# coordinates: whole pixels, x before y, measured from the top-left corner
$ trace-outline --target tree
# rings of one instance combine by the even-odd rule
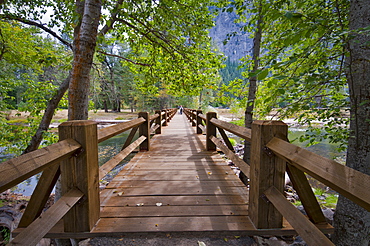
[[[96,49],[99,49],[100,44],[107,44],[117,41],[124,43],[128,43],[135,54],[129,59],[123,59],[133,66],[132,70],[146,76],[137,76],[138,87],[145,89],[149,87],[153,89],[158,85],[175,94],[198,93],[203,86],[210,83],[217,74],[217,68],[219,61],[212,51],[207,31],[213,24],[212,17],[207,7],[212,3],[208,0],[200,1],[171,1],[167,0],[159,1],[106,1],[102,3],[96,0],[60,1],[56,0],[42,1],[31,1],[9,0],[1,5],[3,13],[0,18],[15,20],[24,24],[36,26],[54,37],[73,50],[73,60],[69,84],[69,119],[87,119],[89,99],[89,77]],[[52,30],[51,27],[58,27],[60,32],[74,40],[72,44]],[[45,25],[40,23],[41,16],[47,13],[51,13],[49,22]],[[61,87],[57,95],[63,95],[66,87]],[[45,124],[39,132],[43,132],[49,120],[45,120]],[[58,97],[51,105],[57,105]],[[107,11],[102,16],[102,8]],[[40,133],[35,141],[40,141]]]
[[[370,91],[370,62],[368,58],[370,57],[370,48],[369,50],[370,36],[369,30],[370,24],[370,17],[369,19],[370,7],[368,1],[360,0],[352,0],[350,9],[349,20],[349,25],[350,37],[348,47],[348,51],[349,55],[346,60],[347,66],[347,78],[350,94],[351,107],[350,112],[351,116],[350,127],[350,136],[348,142],[347,156],[346,165],[359,171],[370,175],[370,164],[369,160],[370,152],[370,128],[369,119],[370,103],[369,99]],[[370,239],[370,212],[344,197],[340,196],[338,202],[335,215],[335,232],[334,243],[337,245],[361,245],[365,246],[369,245]]]

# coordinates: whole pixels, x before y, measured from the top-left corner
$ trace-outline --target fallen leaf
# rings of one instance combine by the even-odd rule
[[[198,241],[198,246],[206,246],[206,244],[204,242]]]
[[[226,238],[224,238],[224,241],[227,242],[229,240]]]
[[[144,203],[139,203],[135,206],[144,206]]]
[[[242,236],[233,236],[237,239],[238,239]]]
[[[155,224],[155,227],[158,227],[158,224]]]
[[[208,175],[212,175],[212,172],[208,172]]]

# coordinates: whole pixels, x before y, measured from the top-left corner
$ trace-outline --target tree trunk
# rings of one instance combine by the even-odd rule
[[[101,10],[101,0],[84,0],[83,10],[81,7],[83,2],[79,1],[77,3],[78,7],[77,12],[83,13],[81,23],[75,31],[75,35],[73,44],[74,56],[71,79],[69,90],[69,99],[68,120],[86,120],[88,117],[88,104],[89,86],[89,76],[91,69],[95,51],[97,32]]]
[[[357,170],[370,175],[370,125],[368,121],[370,113],[370,59],[370,50],[366,44],[370,42],[370,36],[365,34],[358,34],[354,32],[348,46],[349,56],[347,60],[347,79],[349,87],[351,106],[350,136],[348,141],[347,158],[346,165]],[[337,245],[345,245],[368,246],[370,241],[370,212],[342,196],[340,196],[338,202],[334,219],[335,226],[334,243]],[[370,26],[370,6],[368,0],[351,0],[350,14],[349,19],[349,30],[355,30]]]
[[[252,73],[254,73],[258,70],[259,64],[260,51],[262,36],[262,26],[263,22],[262,7],[262,3],[259,3],[258,12],[258,19],[253,41],[253,52],[252,56],[253,62],[253,68]],[[245,127],[250,129],[253,121],[253,117],[254,103],[256,95],[257,87],[257,76],[253,76],[249,78],[249,86],[248,97],[245,114]],[[251,146],[249,141],[245,141],[244,150],[244,154],[243,159],[246,163],[250,163],[250,150]]]
[[[24,150],[23,154],[28,153],[37,149],[38,149],[39,146],[43,138],[43,133],[48,130],[50,124],[53,117],[55,111],[60,101],[68,88],[70,79],[70,74],[63,82],[56,93],[50,100],[48,103],[41,121],[37,130],[35,134],[32,138],[29,144],[25,150]]]

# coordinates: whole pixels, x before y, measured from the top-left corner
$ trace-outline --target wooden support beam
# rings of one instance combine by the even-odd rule
[[[216,136],[216,126],[211,123],[211,121],[212,119],[217,117],[217,114],[214,112],[208,112],[206,115],[206,126],[207,124],[206,133],[206,147],[207,151],[214,151],[216,150],[216,146],[212,141],[210,138],[212,137],[210,136]]]
[[[293,185],[293,187],[296,191],[308,216],[313,223],[316,224],[322,223],[326,223],[325,217],[317,200],[315,196],[304,172],[293,166],[288,164],[287,167],[287,172]]]
[[[304,172],[345,196],[359,205],[370,211],[370,193],[369,189],[370,185],[370,176],[338,163],[334,161],[321,156],[277,138],[273,138],[266,146],[278,156]]]
[[[40,172],[46,168],[58,163],[63,160],[68,158],[79,149],[81,148],[81,145],[73,139],[66,139],[64,140],[46,147],[20,156],[4,162],[0,164],[0,193],[1,193]]]
[[[40,217],[33,222],[26,228],[19,233],[8,245],[13,246],[30,246],[37,245],[44,236],[56,225],[58,221],[62,219],[65,214],[72,209],[77,202],[82,198],[84,194],[76,188],[71,190],[64,195],[53,205]]]
[[[305,241],[309,245],[321,246],[325,246],[334,245],[317,227],[313,224],[292,204],[291,204],[279,190],[272,186],[264,192],[269,201],[280,211],[287,220]]]
[[[277,209],[270,203],[267,203],[263,198],[263,192],[272,186],[276,187],[279,191],[283,192],[285,180],[285,172],[286,162],[274,155],[269,153],[265,146],[273,137],[277,136],[286,139],[288,127],[286,124],[280,121],[254,121],[252,125],[252,135],[251,152],[254,155],[251,155],[250,172],[250,188],[249,205],[250,217],[252,221],[258,229],[262,229],[281,228],[283,220],[281,215]]]
[[[26,227],[30,225],[42,212],[57,181],[60,175],[60,165],[54,165],[47,168],[43,171],[41,176],[28,203],[25,211],[19,223],[18,227]]]
[[[233,152],[226,147],[222,142],[222,141],[217,138],[213,136],[212,135],[211,139],[220,150],[231,160],[232,160],[235,165],[240,168],[240,169],[248,178],[250,175],[250,166],[246,163]]]
[[[143,136],[146,137],[145,141],[143,141],[140,145],[140,151],[149,151],[150,149],[150,128],[149,113],[147,112],[141,112],[140,111],[139,116],[147,121],[140,125],[139,130],[139,136]]]
[[[145,137],[143,136],[142,136],[136,140],[136,141],[132,143],[127,147],[104,164],[99,168],[99,180],[103,178],[106,174],[116,166],[126,157],[136,148],[145,140]]]
[[[247,128],[243,127],[227,122],[219,120],[215,118],[213,118],[211,122],[215,125],[221,128],[238,136],[250,142],[251,140],[251,130]]]
[[[130,130],[130,129],[140,125],[144,122],[145,122],[145,119],[141,118],[137,118],[128,122],[125,122],[115,125],[109,127],[103,128],[98,131],[98,143],[102,142],[125,131]]]
[[[135,126],[137,127],[132,128],[129,134],[129,135],[126,140],[124,144],[121,149],[121,151],[131,144],[132,141],[139,127],[140,126]]]
[[[222,128],[218,127],[217,128],[223,139],[226,145],[229,149],[230,150],[233,152],[235,152],[233,147],[230,141],[225,132]]]
[[[59,135],[60,139],[73,138],[82,145],[84,151],[82,151],[73,157],[61,163],[61,176],[62,194],[66,194],[70,190],[76,188],[83,192],[85,199],[80,203],[72,208],[64,217],[64,228],[66,232],[89,232],[100,217],[99,175],[98,154],[97,129],[97,124],[93,121],[79,121],[68,121],[59,125]]]

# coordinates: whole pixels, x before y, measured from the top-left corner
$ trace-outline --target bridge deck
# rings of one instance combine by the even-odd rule
[[[194,130],[187,121],[185,116],[176,115],[167,127],[162,128],[162,134],[154,136],[151,142],[151,150],[147,152],[141,152],[137,154],[101,193],[101,218],[91,233],[144,232],[167,232],[234,231],[255,230],[248,216],[248,190],[217,152],[210,152],[205,150],[205,136],[195,134]]]
[[[72,233],[64,232],[62,220],[45,236],[53,238],[81,238],[111,236],[140,235],[144,234],[183,235],[187,233],[193,234],[210,235],[293,235],[297,233],[285,220],[283,229],[256,229],[248,216],[248,189],[233,172],[222,157],[216,152],[205,151],[205,136],[196,134],[184,115],[176,115],[167,127],[162,128],[162,134],[153,136],[150,151],[137,153],[123,169],[101,193],[101,217],[91,232]],[[325,233],[333,233],[333,227],[326,225],[316,225]]]

